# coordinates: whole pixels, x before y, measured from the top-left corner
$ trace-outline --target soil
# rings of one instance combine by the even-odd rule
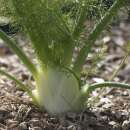
[[[112,89],[108,88],[102,91],[98,89],[98,90],[94,91],[89,99],[90,103],[87,109],[79,113],[69,113],[59,116],[54,116],[50,115],[46,112],[42,112],[35,107],[31,102],[29,98],[26,93],[17,88],[15,83],[9,80],[5,76],[0,76],[0,87],[1,91],[0,92],[0,130],[130,130],[130,91],[123,89]],[[119,67],[122,60],[124,56],[128,54],[123,46],[127,46],[130,39],[130,23],[126,22],[120,22],[118,26],[113,26],[110,33],[104,33],[101,39],[96,42],[94,52],[96,50],[100,43],[104,43],[106,50],[105,54],[101,61],[96,64],[96,73],[93,73],[93,75],[88,75],[88,82],[100,82],[106,80],[110,80],[122,82],[130,83],[130,56],[128,56],[126,61],[123,64],[120,70],[117,75],[111,78],[113,71]],[[22,64],[21,64],[16,55],[14,55],[5,45],[4,47],[3,41],[0,41],[0,67],[15,75],[24,82],[29,83],[31,80],[32,85],[35,85],[32,78],[30,74]],[[22,42],[26,40],[20,35],[15,37],[20,41],[20,44],[23,48],[28,54],[32,53],[28,45],[27,46],[28,41]],[[98,100],[95,100],[95,98],[98,94],[99,92],[101,96],[98,96]],[[91,64],[91,58],[90,58],[87,63]],[[33,60],[36,61],[31,54]]]

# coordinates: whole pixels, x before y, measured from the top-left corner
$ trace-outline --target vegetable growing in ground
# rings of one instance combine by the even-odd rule
[[[86,58],[90,52],[96,40],[112,18],[118,11],[118,10],[128,2],[128,0],[116,0],[109,10],[108,10],[104,16],[96,25],[85,41],[74,63],[72,61],[74,48],[80,43],[82,32],[84,32],[85,27],[84,25],[86,18],[86,11],[88,7],[88,1],[84,0],[77,1],[78,11],[79,12],[77,15],[73,26],[70,26],[68,21],[62,12],[61,8],[66,0],[60,1],[62,0],[9,0],[14,12],[16,17],[20,24],[24,28],[25,32],[30,39],[36,55],[38,62],[37,66],[32,63],[32,62],[25,54],[15,41],[6,35],[4,32],[0,31],[0,38],[4,40],[7,45],[12,49],[32,74],[36,83],[35,92],[34,94],[29,86],[24,84],[13,76],[1,69],[0,68],[0,73],[15,81],[23,91],[24,89],[32,99],[34,103],[42,109],[46,109],[49,113],[54,114],[59,114],[64,113],[69,111],[76,112],[83,110],[86,105],[88,97],[91,92],[97,88],[108,87],[106,86],[115,87],[119,87],[123,88],[130,89],[130,85],[121,83],[111,82],[107,82],[96,84],[82,84],[80,79],[82,68],[84,64]]]

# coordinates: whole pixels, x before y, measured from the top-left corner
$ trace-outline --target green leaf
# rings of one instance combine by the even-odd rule
[[[86,20],[87,8],[88,6],[86,0],[85,2],[82,0],[82,2],[80,4],[80,8],[79,17],[77,21],[76,25],[74,29],[73,35],[74,39],[78,39],[82,31],[84,30],[85,26],[86,25],[84,25]]]

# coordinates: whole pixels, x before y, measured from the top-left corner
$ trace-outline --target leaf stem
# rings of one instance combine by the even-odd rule
[[[0,37],[4,42],[5,40],[5,44],[7,44],[9,48],[10,47],[13,51],[13,52],[17,54],[17,55],[22,61],[25,65],[30,71],[33,75],[36,80],[37,70],[37,68],[35,66],[30,60],[24,53],[21,48],[17,45],[19,43],[17,43],[8,37],[4,32],[0,30]]]
[[[128,54],[126,54],[119,65],[119,67],[115,69],[113,74],[112,75],[111,77],[110,75],[109,81],[112,81],[118,74],[120,70],[124,64],[127,58],[128,58]],[[96,97],[95,96],[92,104],[96,103],[100,98],[99,97],[104,95],[104,93],[106,89],[107,88],[101,88],[101,89]],[[109,91],[108,93],[107,91],[107,94],[110,93],[112,89],[110,90]],[[105,92],[105,94],[106,94],[106,93]]]
[[[32,92],[32,91],[28,85],[25,85],[20,81],[13,76],[3,70],[0,69],[0,74],[3,75],[7,77],[16,83],[20,89],[28,93],[28,94],[32,99],[34,104],[38,106],[39,106],[38,103],[37,99],[35,97]]]
[[[74,64],[74,66],[73,70],[79,75],[81,71],[86,58],[90,52],[93,45],[104,29],[111,20],[112,18],[118,11],[124,2],[121,0],[115,0],[114,4],[112,6],[102,19],[100,20],[98,24],[97,23],[93,30],[90,34],[85,44],[80,51],[80,52]]]
[[[84,3],[85,5],[84,6],[82,5],[83,3],[81,3],[81,12],[76,25],[72,34],[73,38],[76,40],[78,39],[85,26],[84,23],[86,19],[86,14],[87,4],[86,6],[87,2]]]
[[[85,85],[83,88],[84,92],[84,96],[85,95],[88,97],[91,92],[98,88],[110,87],[117,88],[130,89],[130,84],[121,83],[113,82],[105,82],[101,83],[97,83],[90,85],[91,86]]]

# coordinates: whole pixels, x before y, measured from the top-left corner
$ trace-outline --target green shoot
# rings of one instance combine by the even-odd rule
[[[24,53],[17,45],[19,44],[15,43],[15,41],[9,38],[4,32],[0,30],[0,36],[5,42],[13,51],[13,52],[17,54],[17,55],[26,66],[28,69],[29,71],[30,69],[30,71],[33,75],[33,77],[34,75],[36,79],[36,76],[37,72],[36,68],[26,55]]]
[[[0,69],[0,74],[4,75],[16,83],[20,89],[28,93],[28,94],[32,99],[34,103],[34,104],[38,105],[37,101],[34,95],[33,94],[31,89],[29,89],[30,87],[26,85],[25,85],[13,76],[3,70]]]

